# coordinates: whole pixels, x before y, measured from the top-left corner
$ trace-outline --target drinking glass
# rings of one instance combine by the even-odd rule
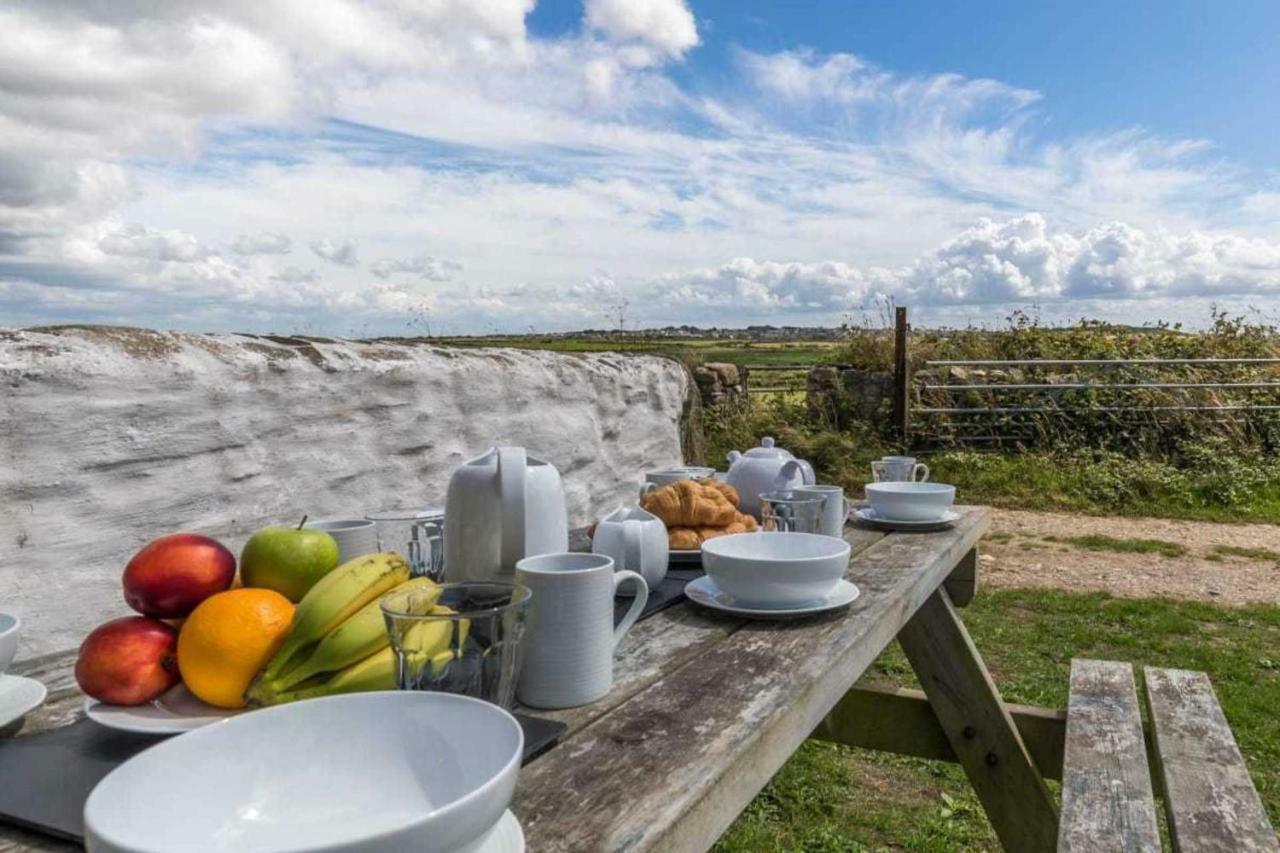
[[[901,457],[887,456],[878,461],[872,461],[871,466],[875,482],[918,482],[929,481],[929,467],[923,463],[917,463],[914,457]]]
[[[381,607],[397,665],[397,689],[453,693],[475,697],[511,709],[521,665],[521,645],[531,593],[526,586],[497,582],[462,582],[390,594],[382,600]]]
[[[394,551],[404,553],[414,576],[425,576],[439,582],[443,577],[443,529],[444,511],[439,509],[418,510],[406,509],[395,509],[366,514],[366,519],[374,522],[379,552]]]
[[[819,533],[825,501],[823,495],[807,494],[792,490],[763,493],[760,497],[762,516],[762,527],[765,531]]]

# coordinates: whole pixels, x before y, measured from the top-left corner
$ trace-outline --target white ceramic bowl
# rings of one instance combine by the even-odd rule
[[[17,617],[10,614],[0,613],[0,676],[5,673],[16,654],[21,626],[21,622]]]
[[[866,485],[866,494],[872,509],[882,518],[900,521],[931,521],[940,519],[953,505],[955,494],[955,486],[929,482],[881,482]]]
[[[702,561],[705,571],[719,589],[731,596],[737,604],[767,607],[788,607],[821,599],[833,590],[848,568],[851,547],[841,539],[816,534],[787,532],[755,532],[718,537],[705,541],[702,546]]]
[[[493,827],[510,803],[522,757],[523,737],[519,724],[507,711],[476,699],[443,693],[386,691],[323,698],[251,712],[181,735],[143,751],[106,776],[90,794],[85,807],[86,847],[90,852],[197,851],[352,851],[380,853],[409,850],[438,853],[458,850]]]

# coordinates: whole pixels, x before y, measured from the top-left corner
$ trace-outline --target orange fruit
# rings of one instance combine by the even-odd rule
[[[290,630],[295,606],[280,593],[266,589],[238,588],[217,593],[202,601],[186,619],[179,634],[177,649],[178,666],[184,682],[194,695],[211,705],[231,709],[245,707],[244,694],[252,680],[281,646]]]

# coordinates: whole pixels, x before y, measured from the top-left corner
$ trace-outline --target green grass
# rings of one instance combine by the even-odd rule
[[[1280,551],[1257,547],[1246,547],[1222,545],[1214,545],[1210,550],[1210,556],[1217,557],[1237,557],[1251,560],[1280,562]]]
[[[1084,535],[1060,537],[1054,536],[1043,537],[1046,541],[1069,544],[1089,550],[1128,553],[1153,553],[1168,557],[1177,557],[1185,555],[1189,549],[1180,544],[1163,540],[1139,538],[1117,538],[1101,534]]]
[[[620,336],[616,338],[566,338],[539,336],[514,336],[508,337],[448,338],[432,339],[439,345],[467,348],[484,347],[508,347],[566,352],[615,352],[662,355],[688,362],[725,362],[749,366],[790,364],[811,365],[835,361],[842,350],[840,343],[818,341],[770,342],[730,339],[673,339]]]
[[[1131,661],[1137,665],[1181,667],[1208,671],[1274,825],[1280,826],[1280,718],[1274,711],[1280,700],[1280,607],[1257,606],[1237,608],[1161,600],[1133,600],[1041,590],[983,592],[962,615],[1007,701],[1060,707],[1065,704],[1070,658],[1083,657]],[[995,837],[959,767],[812,742],[804,745],[735,822],[715,848],[720,853],[851,851],[895,849],[916,851],[999,850]],[[912,686],[909,666],[895,644],[869,670],[868,680]]]

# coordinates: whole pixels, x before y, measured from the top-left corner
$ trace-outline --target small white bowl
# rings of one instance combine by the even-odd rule
[[[702,546],[702,566],[718,589],[732,597],[737,604],[767,607],[789,607],[820,599],[829,594],[847,571],[851,547],[841,539],[816,534],[788,532],[755,532],[718,537],[705,541]]]
[[[5,613],[0,613],[0,676],[6,672],[16,654],[21,626],[21,622],[19,618],[13,615]]]
[[[955,486],[929,482],[880,482],[866,485],[866,494],[872,508],[878,516],[884,519],[898,521],[933,521],[941,519],[954,503]]]
[[[247,713],[165,741],[138,754],[105,777],[91,793],[85,805],[86,848],[89,852],[142,853],[180,850],[387,853],[406,850],[440,853],[459,850],[494,826],[510,803],[522,757],[524,735],[515,719],[500,707],[467,697],[442,693],[386,691],[321,698]]]

